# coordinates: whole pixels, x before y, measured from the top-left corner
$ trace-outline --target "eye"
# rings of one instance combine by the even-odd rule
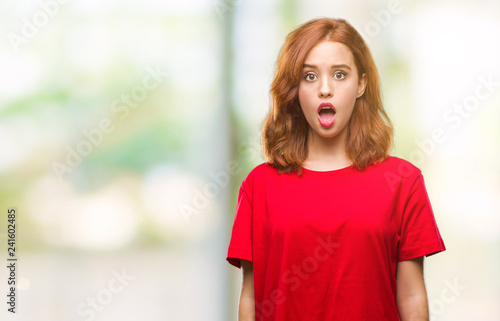
[[[307,73],[304,77],[305,80],[308,81],[312,81],[316,79],[316,75],[315,75],[312,73]]]
[[[346,73],[342,71],[338,71],[334,74],[334,78],[338,80],[341,80],[345,78],[346,77]]]

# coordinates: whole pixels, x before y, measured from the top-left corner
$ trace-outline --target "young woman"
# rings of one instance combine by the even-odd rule
[[[227,257],[227,261],[244,271],[238,311],[239,321],[333,321],[337,320],[362,321],[429,320],[428,304],[423,274],[423,257],[446,250],[438,229],[420,170],[409,162],[389,155],[392,141],[392,126],[382,104],[377,70],[369,50],[359,33],[344,20],[323,18],[309,21],[288,35],[279,56],[275,78],[271,87],[272,105],[262,131],[262,142],[266,161],[253,169],[241,184]]]

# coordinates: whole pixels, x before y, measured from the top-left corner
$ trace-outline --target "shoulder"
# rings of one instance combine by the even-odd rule
[[[251,199],[255,190],[261,190],[266,183],[270,177],[279,176],[277,169],[267,162],[258,165],[253,168],[247,175],[243,180],[240,187]]]
[[[255,167],[250,171],[249,175],[260,176],[258,175],[263,175],[278,174],[277,168],[276,168],[269,163],[270,162],[265,162],[260,164]]]
[[[416,166],[410,162],[404,159],[394,156],[389,156],[384,161],[374,166],[378,168],[388,174],[393,174],[397,176],[403,177],[415,177],[421,175],[421,170]]]
[[[268,162],[264,162],[256,166],[249,172],[244,180],[244,183],[248,184],[252,184],[256,181],[259,181],[267,177],[274,175],[278,175],[278,173],[277,169]]]
[[[396,189],[399,185],[400,188],[405,187],[411,187],[422,175],[421,170],[416,166],[410,162],[404,159],[394,156],[390,156],[383,161],[370,167],[370,169],[378,174],[375,174],[378,178],[383,180],[388,183],[392,190]]]

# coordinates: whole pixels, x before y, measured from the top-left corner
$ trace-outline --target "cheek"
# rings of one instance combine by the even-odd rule
[[[311,100],[311,95],[310,90],[309,90],[303,86],[299,86],[298,93],[298,97],[301,108],[307,108],[308,105]]]
[[[350,85],[350,86],[340,89],[339,87],[338,93],[342,93],[341,95],[337,95],[337,97],[341,99],[344,104],[352,105],[353,106],[357,98],[357,91],[358,89],[356,85]]]

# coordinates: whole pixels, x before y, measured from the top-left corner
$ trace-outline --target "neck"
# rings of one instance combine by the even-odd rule
[[[308,155],[304,163],[304,167],[312,169],[323,170],[333,170],[347,167],[353,163],[348,159],[345,146],[346,134],[345,130],[340,133],[337,136],[329,138],[325,138],[318,135],[312,130],[310,129],[307,141],[308,151]]]

